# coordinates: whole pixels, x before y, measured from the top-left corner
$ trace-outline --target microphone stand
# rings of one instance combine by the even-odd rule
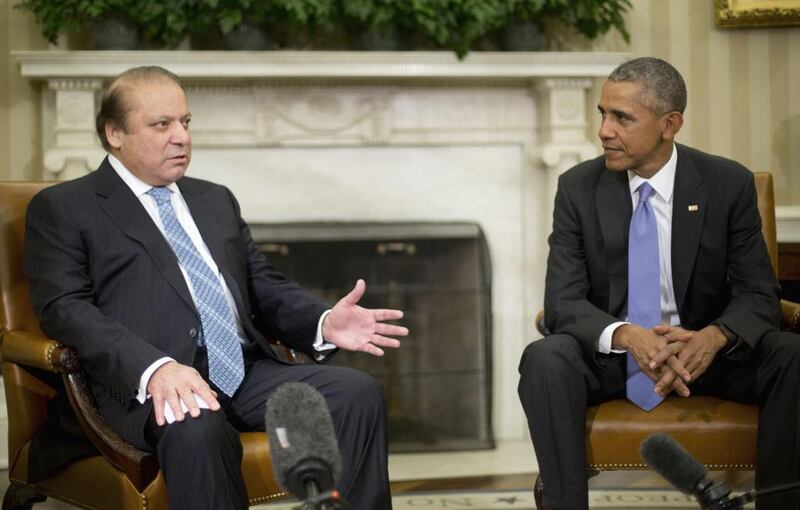
[[[349,510],[350,506],[341,496],[337,490],[333,490],[320,493],[318,486],[315,480],[311,479],[306,482],[307,499],[297,506],[292,510]]]
[[[760,490],[752,490],[741,494],[731,499],[725,498],[707,507],[707,510],[742,510],[744,505],[755,500],[755,499],[774,494],[800,489],[800,482],[795,482]]]

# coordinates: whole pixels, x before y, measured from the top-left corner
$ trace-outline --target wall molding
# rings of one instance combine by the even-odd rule
[[[521,78],[606,76],[627,57],[627,53],[595,52],[472,52],[461,61],[451,52],[437,51],[377,52],[321,51],[261,51],[257,52],[203,51],[15,51],[11,54],[20,63],[22,75],[30,79],[59,78],[83,78],[112,77],[131,67],[143,65],[162,65],[185,79],[204,78],[230,79],[255,78],[328,78],[343,79],[388,78],[408,80],[439,78],[517,79]]]
[[[777,239],[779,243],[800,243],[800,206],[776,206],[776,217]]]

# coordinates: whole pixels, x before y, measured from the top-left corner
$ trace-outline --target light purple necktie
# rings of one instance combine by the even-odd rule
[[[661,322],[660,298],[660,277],[658,231],[654,213],[648,202],[654,189],[645,181],[638,187],[639,201],[633,213],[630,224],[628,259],[628,321],[646,328],[651,328]],[[627,353],[627,377],[626,390],[627,398],[644,410],[649,411],[662,402],[663,398],[654,392],[655,383],[642,371],[630,353]]]

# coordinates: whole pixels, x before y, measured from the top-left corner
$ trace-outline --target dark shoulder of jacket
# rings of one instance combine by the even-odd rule
[[[681,157],[687,157],[691,159],[694,165],[701,174],[710,178],[733,179],[752,179],[752,172],[742,164],[734,160],[717,155],[708,153],[682,144],[676,144],[678,149],[679,165]]]
[[[603,155],[577,164],[559,176],[559,184],[567,186],[571,188],[580,187],[588,187],[593,188],[595,184],[602,174],[607,171],[605,165],[605,159]]]
[[[187,193],[203,194],[208,197],[220,201],[213,203],[230,205],[238,216],[240,213],[240,208],[237,199],[229,188],[221,184],[215,183],[211,181],[185,176],[178,182],[179,186],[184,193],[189,192]]]
[[[188,176],[183,176],[178,182],[178,186],[189,191],[200,192],[207,192],[209,191],[231,193],[226,186],[206,180]]]
[[[41,210],[41,207],[45,207],[60,211],[60,213],[70,210],[74,210],[76,205],[83,206],[93,203],[89,199],[94,196],[95,191],[95,173],[94,171],[80,177],[66,181],[55,183],[40,190],[32,197],[28,207],[28,211],[34,209]]]

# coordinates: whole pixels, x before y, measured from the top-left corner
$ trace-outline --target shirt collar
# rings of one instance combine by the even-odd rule
[[[123,181],[133,192],[135,196],[140,197],[148,192],[153,186],[146,183],[137,177],[126,168],[124,164],[111,154],[108,154],[108,160],[112,167]],[[164,187],[169,189],[174,193],[181,194],[176,183],[172,183]]]
[[[667,163],[649,179],[645,179],[639,176],[632,171],[627,170],[631,195],[635,194],[634,193],[643,182],[648,182],[657,194],[666,202],[670,202],[673,194],[675,177],[677,164],[677,152],[675,144],[673,143],[671,156]]]

